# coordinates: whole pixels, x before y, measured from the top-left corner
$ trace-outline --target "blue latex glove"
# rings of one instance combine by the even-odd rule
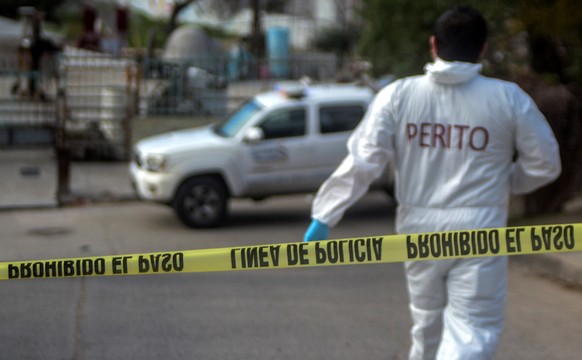
[[[313,219],[304,236],[304,242],[323,240],[327,240],[329,236],[329,230],[330,232],[329,226],[315,219]]]

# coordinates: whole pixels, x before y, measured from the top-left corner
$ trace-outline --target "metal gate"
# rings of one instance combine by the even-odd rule
[[[57,84],[52,59],[45,59],[43,66],[47,70],[43,73],[28,70],[23,62],[24,58],[16,53],[4,53],[0,60],[0,207],[58,206],[58,165],[56,152],[59,121],[57,117]]]
[[[137,66],[133,59],[108,55],[72,48],[66,48],[60,60],[59,70],[60,78],[60,95],[63,99],[63,108],[65,123],[65,142],[73,160],[106,160],[111,161],[126,160],[130,157],[131,143],[131,120],[134,114],[135,102],[137,91]]]
[[[0,57],[0,207],[58,206],[69,193],[71,161],[85,161],[90,160],[111,161],[126,160],[130,157],[131,137],[131,123],[137,91],[137,69],[133,60],[68,48],[57,56],[43,59],[42,71],[30,71],[16,54]]]

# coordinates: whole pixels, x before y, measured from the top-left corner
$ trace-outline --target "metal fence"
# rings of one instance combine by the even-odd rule
[[[56,146],[59,139],[58,135],[59,121],[57,109],[57,84],[54,69],[54,59],[47,59],[42,65],[46,71],[31,70],[27,66],[27,58],[19,54],[7,51],[0,55],[0,181],[3,185],[3,190],[0,196],[0,207],[43,206],[54,206],[58,204],[58,165],[56,159]]]
[[[330,80],[338,73],[338,65],[335,57],[328,54],[301,54],[303,55],[283,60],[261,59],[242,62],[225,57],[208,57],[202,56],[180,59],[147,58],[142,60],[140,66],[141,71],[138,112],[142,116],[156,115],[189,116],[204,116],[221,117],[230,112],[246,99],[271,87],[275,81],[297,79],[307,76],[316,80]]]
[[[176,115],[221,116],[226,112],[226,78],[224,68],[224,59],[199,57],[199,59],[178,59],[164,60],[147,58],[143,60],[141,68],[139,114],[144,115]]]
[[[332,79],[338,71],[338,65],[334,56],[317,54],[304,54],[283,60],[261,59],[256,61],[236,62],[226,57],[211,58],[203,56],[179,59],[144,58],[137,56],[114,56],[66,47],[61,53],[43,59],[40,69],[32,70],[25,57],[11,52],[0,53],[0,150],[29,149],[41,149],[54,159],[54,170],[46,173],[58,173],[58,194],[68,194],[70,161],[81,160],[129,160],[131,153],[133,127],[145,118],[163,122],[170,117],[205,121],[220,118],[231,112],[242,102],[258,93],[271,89],[276,81],[296,79],[306,76],[321,81]]]
[[[54,61],[47,61],[44,66],[48,70],[43,74],[38,71],[31,71],[23,66],[22,59],[3,57],[0,60],[0,148],[12,148],[51,147],[55,140],[54,128],[57,123],[56,114],[56,84],[54,74]]]
[[[134,113],[137,90],[138,73],[137,64],[132,58],[117,57],[78,50],[71,50],[64,53],[60,59],[59,67],[60,81],[59,95],[62,99],[65,122],[65,137],[66,145],[74,159],[124,160],[129,158],[129,154],[131,143],[131,126]]]
[[[134,60],[68,48],[57,56],[44,59],[40,70],[31,71],[21,60],[6,59],[0,62],[0,147],[13,149],[19,147],[51,147],[68,149],[73,159],[85,159],[120,160],[128,158],[131,139],[131,120],[134,114],[138,71]]]
[[[263,59],[241,63],[235,63],[227,57],[209,57],[201,56],[184,59],[141,58],[137,56],[113,56],[67,47],[64,51],[42,66],[43,72],[26,70],[18,61],[0,61],[0,146],[53,144],[61,138],[63,147],[68,148],[73,159],[126,160],[130,154],[132,125],[134,116],[162,118],[166,116],[175,116],[220,118],[235,109],[240,103],[258,93],[272,88],[274,82],[307,76],[316,80],[329,80],[338,72],[338,66],[334,56],[305,54],[278,61]],[[34,83],[38,91],[35,95],[25,94]]]

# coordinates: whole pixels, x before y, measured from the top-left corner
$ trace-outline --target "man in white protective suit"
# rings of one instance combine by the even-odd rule
[[[425,65],[425,75],[406,78],[393,82],[378,93],[361,123],[348,141],[348,155],[319,190],[313,203],[311,224],[305,234],[304,241],[328,239],[330,228],[338,223],[346,210],[366,193],[370,185],[382,172],[387,162],[392,162],[395,168],[397,209],[396,228],[397,233],[412,233],[500,227],[506,226],[510,194],[524,194],[551,182],[559,176],[561,169],[557,143],[549,125],[530,97],[515,84],[480,75],[482,67],[478,62],[486,49],[487,25],[480,12],[465,6],[455,6],[441,15],[436,22],[434,34],[429,41],[433,62]],[[507,269],[507,256],[410,262],[405,264],[412,321],[410,359],[491,359],[497,347],[504,322]]]

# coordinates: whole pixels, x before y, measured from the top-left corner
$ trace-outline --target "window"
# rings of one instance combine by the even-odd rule
[[[306,113],[305,109],[295,109],[291,110],[285,110],[277,111],[269,115],[260,126],[263,131],[265,139],[270,139],[292,137],[302,136],[305,135],[306,123]]]
[[[320,132],[323,134],[340,132],[351,131],[358,125],[365,112],[364,106],[360,105],[338,105],[336,106],[329,106],[321,107],[319,111],[320,117]]]
[[[257,103],[253,101],[249,101],[240,108],[225,121],[216,127],[216,133],[222,136],[229,137],[233,137],[244,125],[251,118],[262,109]]]

